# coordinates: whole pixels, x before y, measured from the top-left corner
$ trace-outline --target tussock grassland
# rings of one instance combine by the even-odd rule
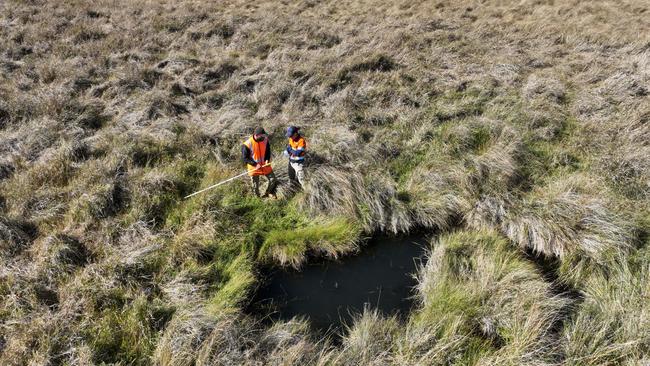
[[[152,364],[165,365],[303,364],[340,365],[377,364],[422,365],[633,365],[650,363],[650,42],[649,5],[643,1],[391,1],[151,1],[9,0],[0,2],[0,365]],[[339,344],[311,332],[306,318],[267,326],[241,312],[257,283],[257,268],[263,264],[299,267],[311,256],[338,256],[363,249],[363,239],[377,231],[400,233],[423,228],[440,233],[418,277],[417,306],[405,321],[367,309],[343,333]],[[244,179],[183,201],[184,195],[241,172],[240,144],[257,124],[270,131],[274,152],[282,150],[286,125],[301,125],[309,141],[308,181],[303,192],[288,190],[284,161],[274,167],[282,183],[279,200],[264,202],[252,196]]]

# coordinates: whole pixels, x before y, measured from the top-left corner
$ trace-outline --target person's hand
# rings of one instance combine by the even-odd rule
[[[289,156],[289,152],[285,150],[283,153],[283,155],[288,157]]]
[[[257,162],[255,169],[258,169],[262,168],[263,165],[260,161],[258,164]]]

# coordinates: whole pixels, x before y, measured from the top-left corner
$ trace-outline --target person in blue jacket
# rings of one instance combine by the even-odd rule
[[[290,126],[287,130],[286,135],[288,142],[285,154],[289,156],[288,174],[291,181],[300,185],[300,187],[304,187],[305,179],[305,174],[304,167],[307,144],[305,139],[299,132],[300,128],[295,126]]]

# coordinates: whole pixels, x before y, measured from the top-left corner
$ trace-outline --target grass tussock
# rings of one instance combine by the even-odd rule
[[[25,249],[31,241],[30,235],[21,228],[19,223],[4,217],[0,217],[0,236],[2,245],[0,246],[2,258],[6,258],[11,257]]]
[[[280,364],[312,364],[318,359],[319,347],[310,339],[307,322],[297,320],[284,323],[278,323],[263,331],[253,320],[232,314],[211,314],[200,308],[187,310],[175,317],[163,335],[154,355],[155,362],[164,365],[224,365],[233,364],[252,365],[262,361]]]
[[[297,268],[305,262],[308,253],[323,253],[330,258],[336,258],[340,255],[350,253],[359,249],[357,244],[360,231],[358,226],[343,219],[336,220],[321,220],[303,228],[276,230],[269,232],[260,250],[260,256],[269,257],[283,266],[291,266]]]
[[[608,276],[598,273],[593,274],[585,281],[584,300],[579,306],[573,319],[567,325],[562,332],[564,353],[568,364],[596,365],[601,364],[615,364],[625,360],[632,363],[646,361],[650,347],[650,341],[647,330],[650,326],[650,318],[647,311],[647,300],[650,293],[648,278],[650,271],[646,257],[634,258],[631,263],[622,263],[612,269]]]
[[[597,180],[582,176],[571,175],[563,177],[543,188],[534,190],[517,203],[513,203],[511,198],[486,198],[479,202],[466,217],[470,225],[477,227],[488,227],[497,229],[522,248],[549,257],[559,257],[563,264],[559,267],[559,274],[565,281],[577,285],[593,271],[607,272],[609,267],[622,265],[637,241],[638,230],[629,213],[623,214],[606,198],[607,192]],[[599,192],[601,196],[596,196],[591,192]]]
[[[354,324],[349,327],[343,340],[343,346],[341,352],[335,355],[334,363],[342,365],[367,364],[385,364],[390,361],[395,341],[399,336],[400,332],[400,324],[396,317],[384,317],[375,310],[366,309],[354,320]]]
[[[378,230],[396,233],[407,232],[413,227],[422,226],[433,228],[444,228],[449,226],[450,216],[457,213],[462,203],[460,198],[451,192],[446,193],[438,191],[434,197],[429,197],[426,184],[437,184],[435,180],[439,178],[432,174],[431,181],[423,181],[425,177],[419,176],[410,181],[412,189],[407,192],[402,192],[392,178],[379,174],[373,174],[365,177],[358,173],[332,168],[320,168],[319,174],[309,180],[304,194],[301,198],[301,206],[314,213],[323,212],[357,218],[366,232]],[[421,197],[429,202],[421,202],[415,200]]]
[[[551,329],[560,318],[560,311],[566,304],[567,300],[553,295],[550,286],[532,264],[528,262],[509,246],[508,242],[493,232],[481,231],[477,232],[459,232],[442,237],[434,246],[430,259],[420,273],[419,290],[422,308],[415,317],[416,325],[425,324],[441,327],[438,334],[450,342],[457,342],[453,348],[443,356],[448,363],[458,357],[469,363],[489,364],[502,363],[514,364],[552,361],[556,346]]]
[[[624,251],[630,248],[633,238],[633,230],[624,218],[607,208],[607,203],[600,199],[589,196],[579,191],[590,183],[573,178],[557,182],[542,190],[535,192],[529,201],[524,201],[524,207],[517,213],[507,229],[508,236],[521,245],[528,247],[540,253],[562,257],[572,252],[578,251],[585,256],[601,261],[607,253]]]

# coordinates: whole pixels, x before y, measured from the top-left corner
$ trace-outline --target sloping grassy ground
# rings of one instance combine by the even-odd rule
[[[310,1],[66,1],[6,0],[0,6],[0,365],[130,364],[137,365],[327,364],[634,365],[650,363],[650,42],[649,5],[643,1],[434,1],[430,2]],[[349,329],[338,348],[310,333],[308,323],[300,319],[266,328],[240,312],[256,282],[255,269],[261,262],[300,267],[308,255],[335,256],[362,249],[362,238],[377,230],[397,233],[425,227],[441,232],[419,277],[419,306],[406,323],[367,310]],[[310,143],[309,183],[303,192],[265,203],[251,196],[243,180],[185,201],[183,195],[240,172],[239,144],[258,123],[271,132],[275,150],[281,151],[286,124],[302,125]],[[282,181],[286,181],[286,167],[276,166]]]

